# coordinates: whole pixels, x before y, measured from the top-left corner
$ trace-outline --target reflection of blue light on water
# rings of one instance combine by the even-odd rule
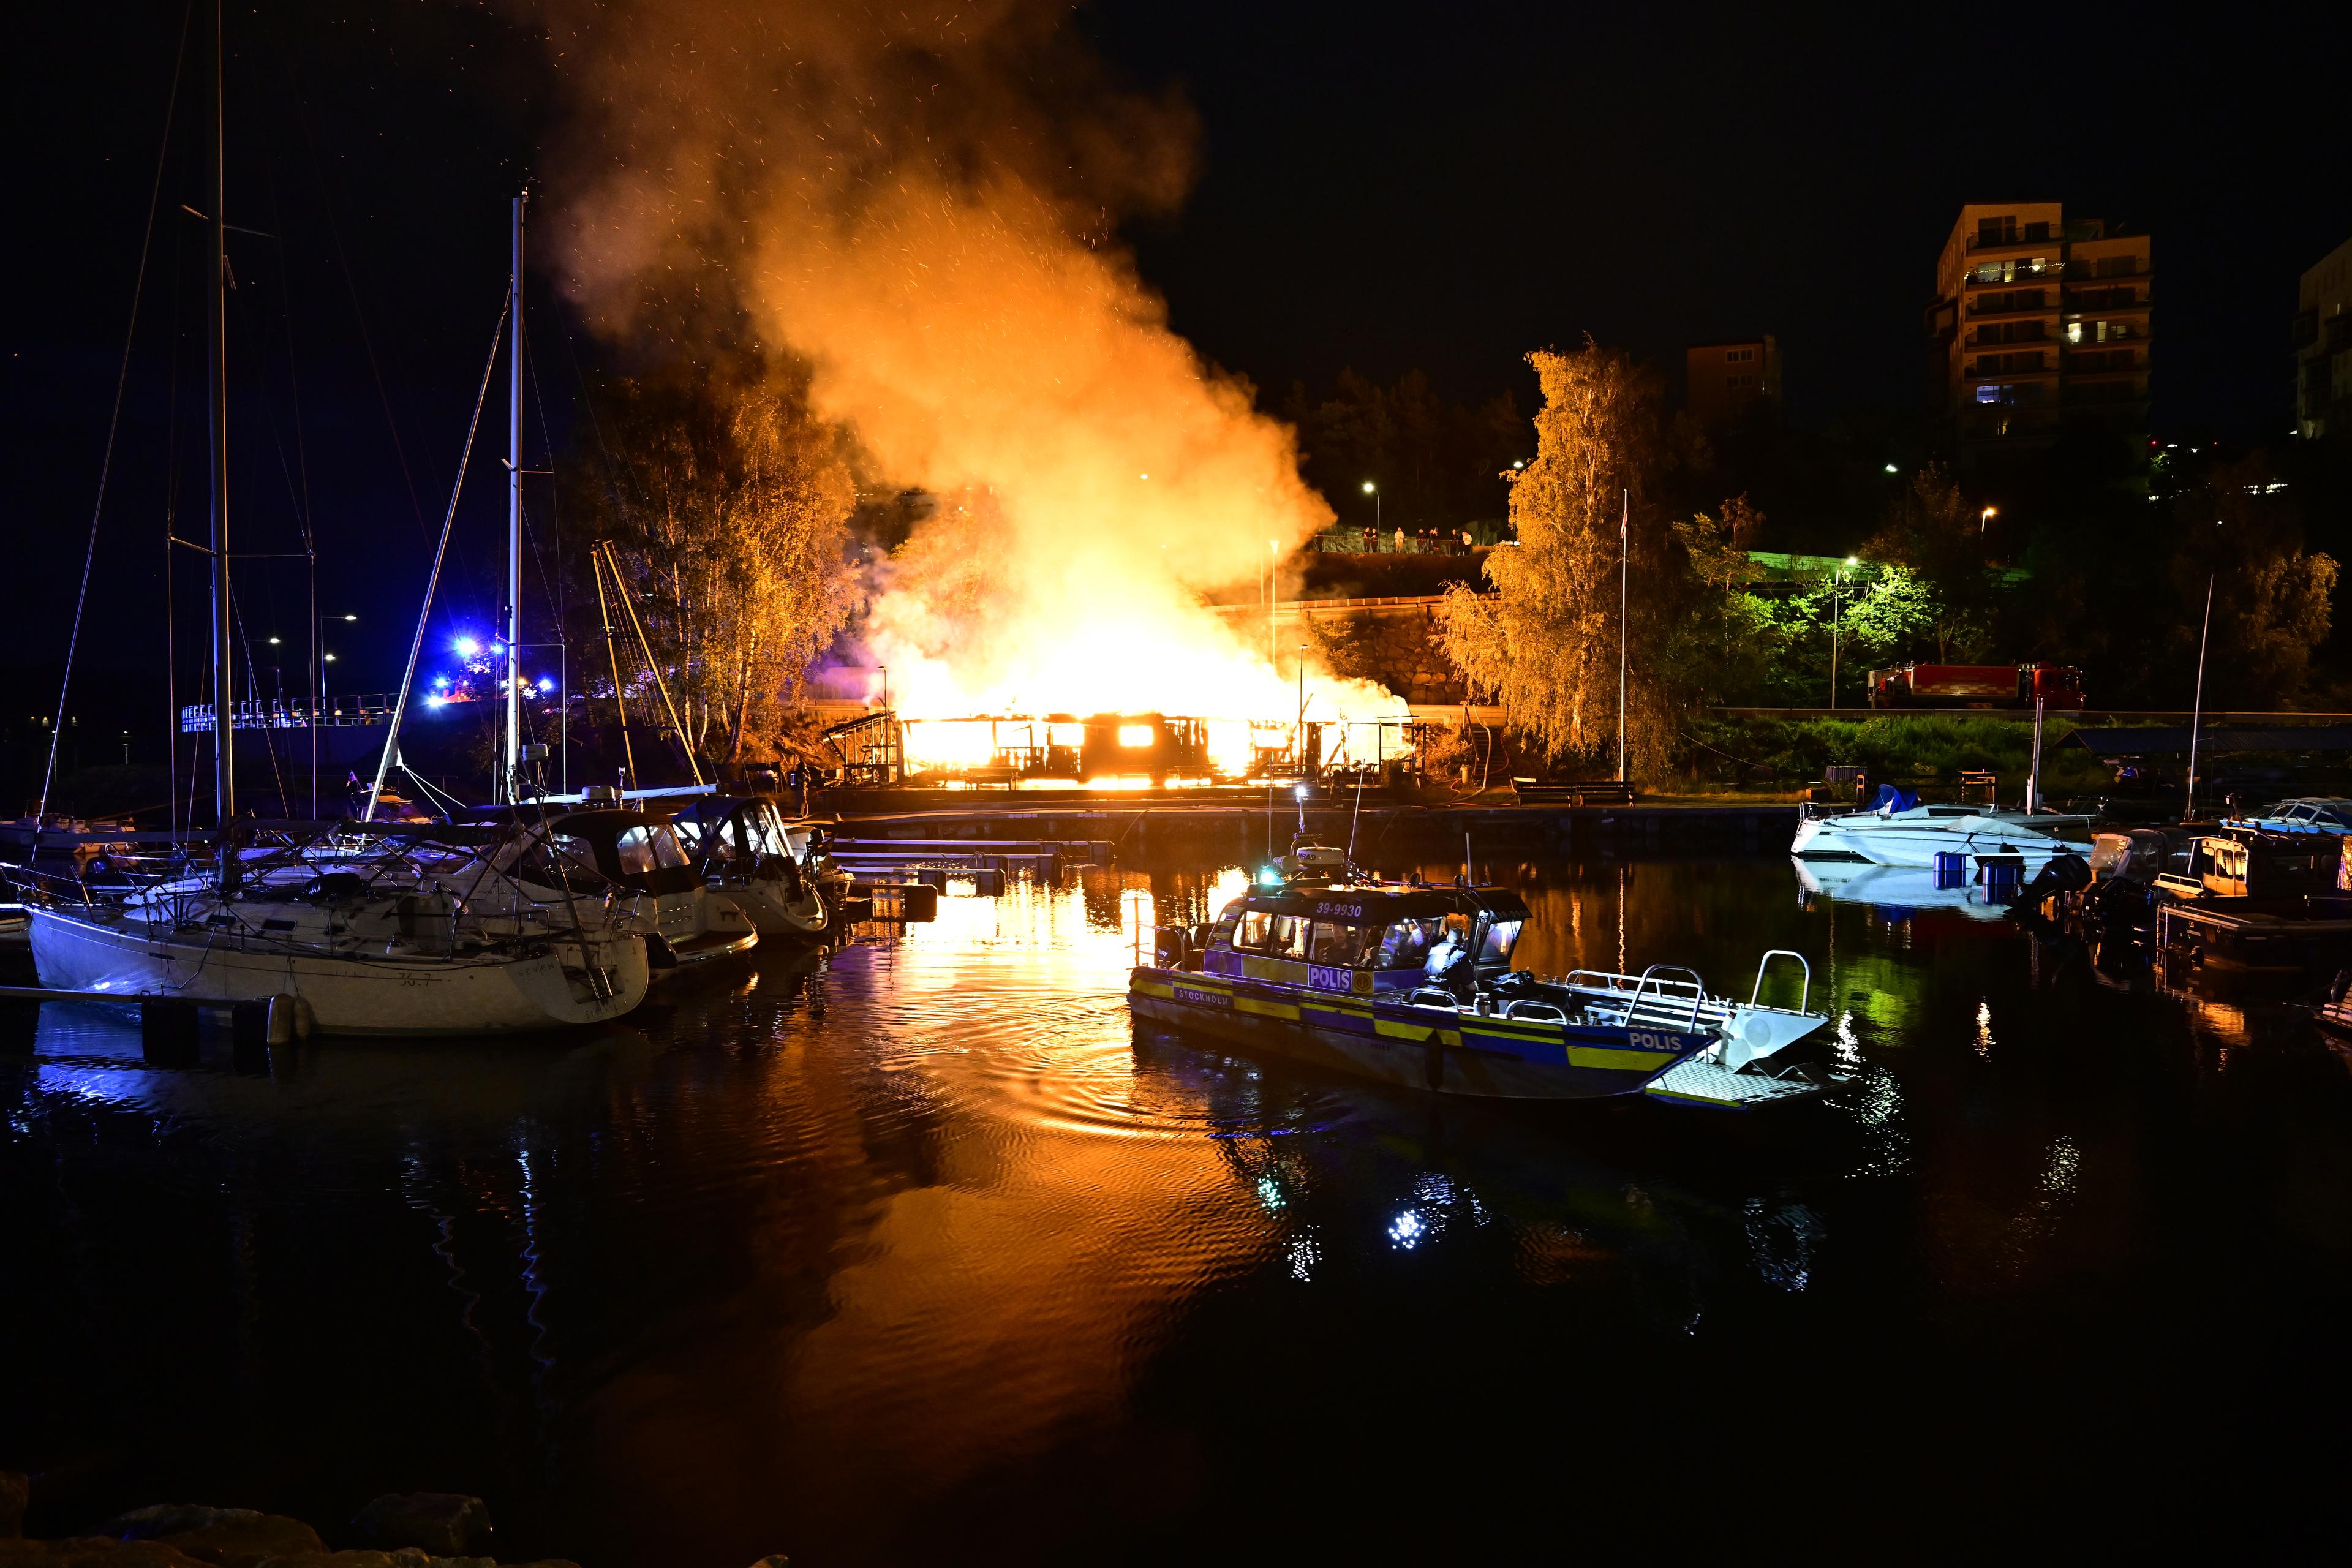
[[[1260,1201],[1269,1210],[1281,1208],[1285,1204],[1280,1185],[1271,1177],[1261,1177],[1256,1184],[1256,1192]]]
[[[1391,1246],[1400,1249],[1412,1249],[1426,1234],[1426,1226],[1419,1214],[1412,1210],[1402,1211],[1391,1222],[1387,1232]]]

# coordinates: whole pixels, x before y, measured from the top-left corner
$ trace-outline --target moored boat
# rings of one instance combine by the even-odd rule
[[[480,859],[415,844],[338,844],[318,837],[234,854],[226,880],[216,865],[99,899],[83,889],[36,891],[29,910],[30,944],[41,984],[62,990],[215,1002],[293,996],[306,1028],[334,1035],[504,1034],[599,1022],[623,1016],[644,998],[647,983],[646,941],[625,922],[609,920],[601,906],[563,898],[542,901]]]
[[[1384,1082],[1445,1094],[1498,1099],[1578,1100],[1649,1092],[1657,1098],[1725,1107],[1747,1107],[1814,1095],[1817,1084],[1774,1071],[1769,1058],[1827,1022],[1823,1015],[1715,997],[1692,970],[1658,964],[1637,975],[1582,972],[1550,982],[1511,967],[1511,953],[1529,911],[1516,893],[1500,886],[1386,884],[1351,876],[1252,889],[1200,933],[1170,928],[1157,934],[1152,963],[1135,964],[1129,1002],[1136,1015],[1243,1047]]]
[[[762,940],[823,942],[835,930],[835,909],[824,895],[811,847],[820,825],[809,818],[787,820],[773,801],[764,796],[736,797],[719,796],[700,798],[677,813],[672,823],[688,854],[711,886],[741,909]]]
[[[1996,858],[2032,871],[2057,854],[2079,853],[2084,844],[2065,835],[2086,836],[2092,819],[2086,816],[2022,813],[1971,805],[1926,805],[1907,808],[1818,814],[1808,808],[1793,837],[1790,853],[1801,861],[1852,862],[1923,868],[1936,868],[1938,856],[1958,855],[1963,873],[1973,876],[1986,858]]]

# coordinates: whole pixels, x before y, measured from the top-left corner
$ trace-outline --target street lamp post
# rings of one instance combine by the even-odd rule
[[[336,656],[324,650],[324,628],[331,623],[354,623],[360,618],[354,614],[346,614],[341,616],[314,616],[320,635],[312,644],[316,657],[313,666],[312,710],[309,725],[310,739],[310,814],[313,820],[319,819],[318,787],[319,760],[318,731],[324,708],[324,663],[333,661]]]
[[[1837,683],[1839,669],[1842,594],[1846,570],[1858,565],[1858,557],[1849,556],[1837,570],[1834,580],[1832,601],[1832,658],[1830,680],[1829,707],[1833,711],[1837,707]]]
[[[1367,479],[1361,487],[1363,492],[1371,496],[1375,502],[1375,530],[1377,535],[1383,527],[1381,496],[1373,481]]]

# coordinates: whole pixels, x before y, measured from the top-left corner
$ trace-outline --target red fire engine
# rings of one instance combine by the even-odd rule
[[[2032,706],[2038,697],[2049,710],[2081,710],[2084,706],[2082,672],[2076,668],[2038,664],[1984,666],[1913,663],[1868,673],[1869,701],[1872,708],[1926,707],[2012,708]]]

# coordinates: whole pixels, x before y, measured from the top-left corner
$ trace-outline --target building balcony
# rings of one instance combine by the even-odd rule
[[[2134,312],[2146,312],[2150,307],[2150,300],[2137,290],[2133,290],[2131,299],[2111,300],[2086,300],[2083,296],[2100,292],[2095,287],[2079,288],[2070,285],[2065,290],[2063,310],[2068,315],[2115,315]]]
[[[1998,308],[1986,308],[1983,301],[1970,301],[1966,313],[1970,321],[2036,318],[2053,318],[2062,314],[2062,309],[2053,296],[2042,303],[2032,305],[2001,306]]]
[[[1960,380],[1970,384],[1982,384],[2034,382],[2053,380],[2059,374],[2059,367],[2053,363],[2046,363],[2039,368],[2015,368],[2010,369],[1982,368],[1973,363],[1964,366]]]
[[[1968,254],[1984,256],[2040,247],[2047,249],[2060,244],[2063,238],[2063,231],[2053,233],[2053,224],[2047,222],[2038,222],[2033,224],[2021,224],[2011,230],[1994,236],[1980,234],[1969,237],[1966,246]]]
[[[1963,293],[1973,296],[1987,291],[2015,289],[2021,288],[2057,288],[2063,279],[2063,268],[2053,264],[2038,272],[2021,269],[2008,278],[1997,279],[1979,279],[1971,273],[1962,275],[1961,283]]]
[[[2064,370],[2065,378],[2071,384],[2110,383],[2137,380],[2149,374],[2150,366],[2144,361],[2136,364],[2110,367],[2075,368],[2070,365]]]

